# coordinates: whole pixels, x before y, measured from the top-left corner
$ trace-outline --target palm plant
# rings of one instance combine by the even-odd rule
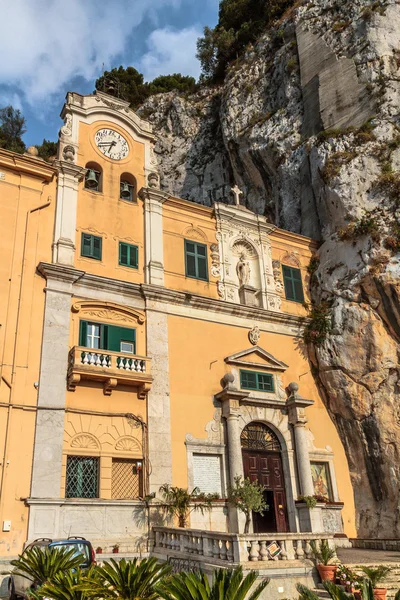
[[[306,586],[300,583],[298,583],[297,585],[296,583],[296,588],[299,594],[299,600],[320,600],[319,596],[312,590]]]
[[[206,574],[198,572],[192,572],[188,573],[184,572],[174,574],[165,582],[161,583],[158,587],[159,596],[165,600],[246,600],[256,600],[269,583],[270,579],[265,579],[247,596],[256,580],[258,575],[256,571],[251,571],[244,578],[242,566],[233,570],[219,569],[214,571],[211,585]]]
[[[394,600],[400,600],[400,589],[399,589],[395,596]]]
[[[329,594],[332,600],[354,600],[354,594],[345,592],[341,587],[329,581],[326,581],[322,583],[324,587]],[[366,599],[362,598],[364,600],[368,600]]]
[[[361,567],[361,570],[365,573],[373,588],[376,588],[378,584],[382,582],[391,570],[391,568],[383,565],[376,568],[366,567]]]
[[[327,540],[322,540],[320,544],[319,549],[315,540],[311,540],[310,543],[312,550],[314,556],[317,562],[318,563],[326,566],[329,565],[330,561],[336,556],[336,552],[335,548],[330,547]]]
[[[118,562],[112,559],[100,567],[96,567],[85,579],[82,583],[76,586],[79,591],[83,592],[92,598],[101,598],[105,600],[134,600],[138,599],[155,600],[159,597],[156,588],[160,581],[169,574],[171,569],[169,565],[165,564],[159,564],[155,557],[141,560],[136,559],[129,561],[122,559]]]
[[[187,489],[171,486],[168,484],[163,484],[159,490],[163,498],[162,507],[169,515],[177,517],[178,521],[178,526],[183,528],[187,526],[188,517],[191,512],[198,510],[203,514],[205,510],[210,511],[212,507],[212,502],[219,498],[218,494],[204,494],[200,492],[199,488],[194,488],[191,493]]]
[[[68,549],[61,547],[54,548],[48,547],[42,548],[36,547],[26,549],[24,553],[17,559],[11,561],[11,565],[15,567],[14,574],[31,579],[34,586],[39,586],[48,581],[52,581],[58,573],[78,568],[84,561],[83,555],[77,555],[75,549]]]
[[[36,592],[32,592],[30,596],[37,600],[44,598],[50,598],[53,600],[87,600],[91,595],[86,591],[82,591],[80,588],[87,578],[92,579],[95,575],[95,570],[98,568],[93,565],[85,575],[80,569],[58,572],[51,581],[46,581]]]

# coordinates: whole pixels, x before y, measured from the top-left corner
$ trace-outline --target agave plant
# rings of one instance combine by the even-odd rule
[[[91,595],[86,591],[82,591],[80,588],[85,582],[87,578],[94,579],[97,567],[92,566],[86,574],[83,574],[80,569],[58,572],[51,581],[47,581],[35,592],[33,592],[29,595],[35,600],[40,600],[43,598],[50,598],[53,600],[87,600]]]
[[[158,590],[159,596],[165,600],[246,600],[256,600],[269,583],[269,579],[265,579],[247,596],[254,584],[257,578],[257,572],[252,571],[244,578],[242,566],[233,570],[219,569],[214,571],[213,580],[211,585],[205,573],[193,572],[188,573],[184,572],[174,574],[166,581],[162,583],[158,586]]]
[[[391,570],[391,568],[383,565],[376,568],[366,567],[361,567],[361,569],[365,574],[370,582],[373,588],[377,587],[378,584],[382,582]]]
[[[78,568],[82,563],[84,559],[81,555],[77,555],[75,549],[68,549],[61,547],[52,548],[48,547],[42,548],[34,547],[26,549],[24,553],[17,559],[11,561],[11,565],[15,567],[14,574],[31,579],[34,586],[39,586],[54,579],[57,574],[63,571],[67,571]]]
[[[159,563],[155,557],[141,560],[136,559],[129,561],[122,559],[118,562],[112,559],[100,567],[96,567],[85,579],[82,583],[76,586],[78,590],[85,593],[88,597],[95,598],[101,598],[105,600],[134,600],[139,599],[152,600],[156,600],[159,596],[156,590],[157,585],[165,576],[169,574],[171,569],[169,565]]]

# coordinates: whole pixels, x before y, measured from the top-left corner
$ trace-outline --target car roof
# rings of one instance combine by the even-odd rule
[[[54,539],[46,538],[39,538],[37,539],[32,541],[31,544],[35,544],[48,545],[55,543],[81,543],[85,543],[90,544],[90,540],[89,542],[86,538],[80,537],[72,537],[68,538],[52,538]]]

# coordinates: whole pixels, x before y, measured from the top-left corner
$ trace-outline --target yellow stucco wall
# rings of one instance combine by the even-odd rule
[[[228,356],[251,346],[248,340],[248,329],[237,326],[220,324],[174,316],[168,318],[171,401],[171,422],[173,479],[174,485],[186,487],[188,483],[186,449],[184,443],[186,433],[191,433],[195,438],[206,439],[205,426],[213,417],[215,410],[212,400],[213,396],[221,390],[221,378],[231,369],[223,360]],[[349,537],[355,536],[354,502],[346,456],[337,432],[324,407],[310,371],[310,364],[299,347],[299,340],[290,336],[262,332],[258,345],[289,366],[283,375],[283,382],[285,387],[291,382],[298,382],[302,397],[314,400],[314,405],[307,409],[308,426],[314,436],[314,446],[323,449],[329,445],[334,453],[334,462],[340,500],[344,502],[343,515],[345,531]]]
[[[2,256],[0,263],[0,350],[1,354],[0,405],[0,527],[6,519],[11,521],[11,532],[0,532],[0,556],[19,552],[26,539],[28,512],[23,500],[30,495],[30,486],[37,398],[37,391],[33,384],[39,380],[40,357],[45,293],[45,280],[35,272],[39,261],[50,261],[56,196],[55,169],[38,159],[0,150],[0,171],[5,175],[0,181],[0,233]]]
[[[80,123],[79,140],[78,164],[84,167],[89,162],[95,162],[102,168],[102,191],[96,192],[85,189],[83,181],[79,186],[77,214],[75,267],[97,275],[133,282],[143,282],[144,252],[144,222],[142,201],[130,202],[120,200],[120,178],[123,173],[128,173],[135,177],[138,191],[144,184],[144,144],[136,141],[122,128],[106,121],[98,121],[93,124]],[[129,153],[126,159],[118,161],[109,160],[99,151],[94,142],[95,133],[101,128],[111,128],[124,136],[129,146]],[[81,257],[81,236],[82,232],[102,237],[102,261]],[[119,241],[138,246],[139,250],[139,268],[135,269],[118,265]]]

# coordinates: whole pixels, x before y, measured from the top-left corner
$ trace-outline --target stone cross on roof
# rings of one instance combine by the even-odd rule
[[[232,193],[233,193],[236,206],[239,206],[240,204],[240,195],[244,194],[236,184],[233,188],[231,188]]]

